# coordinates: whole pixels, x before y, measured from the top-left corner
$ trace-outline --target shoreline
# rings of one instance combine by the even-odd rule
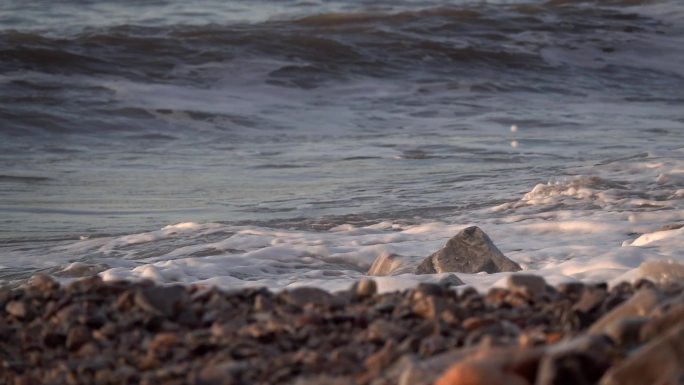
[[[318,288],[301,287],[276,293],[263,289],[220,290],[212,287],[188,286],[164,286],[148,282],[104,282],[98,275],[61,285],[46,275],[36,275],[20,288],[0,288],[0,355],[3,384],[103,384],[273,384],[467,384],[507,383],[518,384],[559,384],[570,379],[578,384],[643,384],[663,380],[681,381],[684,343],[684,283],[681,279],[659,284],[644,279],[618,285],[571,283],[550,286],[539,276],[516,273],[508,281],[508,288],[492,288],[484,294],[470,287],[423,283],[411,289],[379,294],[374,280],[362,279],[347,290],[331,293]],[[654,348],[667,353],[643,355]]]

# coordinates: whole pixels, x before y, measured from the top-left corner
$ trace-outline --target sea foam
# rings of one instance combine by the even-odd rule
[[[684,219],[684,206],[672,177],[665,183],[660,175],[678,175],[682,169],[676,161],[656,162],[649,159],[624,163],[617,173],[614,165],[591,168],[596,175],[575,177],[536,186],[518,200],[476,212],[482,219],[477,224],[483,228],[505,254],[522,265],[525,271],[542,275],[551,283],[576,280],[617,282],[622,279],[633,280],[654,275],[658,261],[684,262],[684,228],[676,228],[676,221]],[[452,236],[471,223],[430,222],[415,224],[404,224],[384,221],[366,226],[343,224],[324,230],[278,229],[254,226],[237,226],[215,223],[200,224],[188,223],[168,226],[158,231],[103,240],[75,243],[72,248],[93,247],[105,254],[121,252],[127,245],[173,239],[183,245],[152,258],[135,260],[135,265],[116,267],[100,273],[104,279],[150,279],[161,282],[196,283],[230,288],[263,286],[277,290],[310,284],[332,290],[347,288],[353,281],[364,277],[377,256],[392,254],[402,257],[402,263],[416,263],[439,248]],[[426,276],[405,274],[376,277],[381,291],[399,290],[422,282],[442,280],[442,275]],[[508,273],[492,274],[458,274],[466,283],[480,289],[502,284]],[[213,233],[220,238],[209,243],[201,240]],[[406,266],[398,266],[398,270],[406,272]]]

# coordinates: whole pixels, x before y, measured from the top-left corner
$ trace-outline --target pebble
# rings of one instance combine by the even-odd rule
[[[684,374],[684,323],[680,322],[678,326],[669,330],[664,334],[657,337],[635,352],[619,364],[609,370],[601,381],[601,385],[633,385],[656,384],[678,384]]]
[[[461,286],[465,285],[465,282],[460,278],[454,274],[449,274],[439,280],[439,284],[445,287],[454,287]]]
[[[601,287],[587,287],[583,292],[577,303],[573,307],[574,310],[580,313],[590,313],[599,307],[607,297],[608,294],[606,289]]]
[[[312,305],[326,307],[334,307],[343,305],[343,301],[339,298],[319,288],[307,287],[300,287],[288,290],[282,293],[281,296],[286,302],[299,307],[303,307],[307,305]]]
[[[0,307],[4,307],[8,301],[12,298],[12,292],[13,291],[8,288],[2,287],[0,287]]]
[[[0,340],[0,383],[124,384],[229,384],[314,383],[318,382],[367,385],[429,385],[439,378],[440,384],[597,384],[600,380],[603,385],[665,382],[682,375],[683,353],[684,286],[677,284],[645,286],[633,293],[635,285],[619,285],[608,291],[605,285],[564,285],[552,291],[543,280],[516,274],[507,289],[493,289],[485,296],[470,287],[452,291],[445,284],[423,284],[402,292],[379,294],[374,280],[358,281],[352,289],[335,294],[314,288],[297,288],[275,294],[262,289],[235,290],[231,292],[195,287],[161,286],[150,283],[104,282],[92,277],[68,287],[54,286],[51,278],[38,276],[23,288],[0,289]],[[630,370],[626,362],[640,369]]]
[[[72,350],[76,350],[91,339],[91,331],[87,327],[80,325],[76,325],[69,329],[66,339],[66,345],[67,349]]]
[[[681,324],[684,322],[684,302],[672,307],[666,312],[660,316],[649,320],[644,324],[640,330],[639,340],[642,342],[648,341],[656,337]]]
[[[612,339],[615,344],[628,350],[639,345],[641,338],[641,329],[649,320],[649,318],[641,316],[630,316],[628,317],[620,318],[609,324],[604,328],[603,332]]]
[[[184,288],[180,286],[153,286],[151,287],[141,288],[136,291],[134,297],[134,301],[136,305],[145,310],[161,316],[172,316],[176,311],[176,306],[183,299],[185,292]]]
[[[269,296],[267,296],[259,294],[255,297],[254,302],[254,310],[257,312],[267,312],[272,311],[274,307],[273,302]]]
[[[482,361],[467,361],[455,364],[441,377],[435,383],[435,385],[492,385],[496,384],[517,385],[529,385],[529,383],[523,378],[514,373],[506,372],[496,363],[498,362]]]
[[[650,289],[643,289],[634,294],[630,299],[613,309],[608,313],[604,315],[590,327],[589,332],[594,333],[601,333],[610,324],[618,319],[630,316],[646,316],[652,309],[656,307],[661,298],[656,290]]]
[[[59,284],[53,279],[49,276],[44,274],[39,274],[32,276],[28,283],[29,285],[34,287],[44,292],[49,292],[58,288]]]
[[[361,298],[371,297],[375,295],[378,289],[377,284],[373,279],[366,278],[362,278],[362,279],[358,281],[352,286],[352,290],[355,296]]]
[[[425,319],[435,319],[441,315],[442,311],[446,308],[446,304],[443,299],[438,297],[430,296],[425,297],[421,295],[417,300],[415,300],[412,308],[414,313],[419,316]]]
[[[533,298],[540,295],[544,294],[546,287],[546,282],[542,277],[529,274],[512,274],[508,276],[506,283],[509,290],[522,294],[529,298]]]
[[[20,301],[11,301],[6,304],[5,309],[9,314],[15,317],[20,319],[25,318],[29,315],[29,311],[27,306],[24,302]]]
[[[581,282],[574,281],[570,282],[565,282],[560,284],[556,286],[558,293],[567,298],[572,302],[578,301],[581,297],[585,289],[585,284]]]
[[[148,349],[153,352],[157,353],[168,350],[178,343],[179,340],[176,334],[171,332],[161,333],[156,335],[153,340],[149,343]]]
[[[382,342],[393,339],[398,341],[402,340],[408,333],[408,331],[392,322],[383,319],[379,319],[372,322],[366,330],[368,340],[374,342]]]

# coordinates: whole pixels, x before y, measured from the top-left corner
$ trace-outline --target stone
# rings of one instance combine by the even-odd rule
[[[399,356],[399,352],[393,340],[388,340],[380,350],[371,355],[365,360],[364,364],[368,371],[376,376],[380,373],[391,364]]]
[[[617,295],[626,296],[630,296],[634,293],[634,289],[632,284],[628,282],[620,282],[617,284],[613,285],[610,289],[610,294]]]
[[[6,287],[0,287],[0,307],[4,307],[8,301],[12,298],[12,290]]]
[[[152,286],[138,289],[135,293],[134,300],[136,305],[145,310],[161,316],[172,316],[178,311],[177,306],[185,298],[185,291],[183,287],[179,286]]]
[[[463,320],[461,325],[464,330],[471,331],[490,325],[497,323],[496,319],[490,317],[484,318],[486,317],[478,317],[472,316],[474,317],[469,317]]]
[[[113,383],[117,383],[122,384],[129,383],[133,379],[135,379],[137,370],[129,365],[123,364],[125,365],[117,365],[114,369],[111,375],[110,381]]]
[[[367,275],[372,276],[384,276],[393,275],[411,272],[412,266],[410,262],[410,258],[395,254],[383,253],[378,255],[367,272]]]
[[[27,305],[22,301],[11,301],[6,304],[5,309],[9,314],[19,319],[28,318],[31,314],[31,312]]]
[[[578,301],[574,304],[573,309],[578,312],[586,314],[590,313],[599,307],[603,302],[606,298],[608,294],[604,288],[596,287],[587,287],[582,293]]]
[[[79,262],[73,262],[59,271],[55,272],[55,275],[61,277],[77,278],[93,276],[107,269],[109,267],[105,265],[95,265],[87,264]]]
[[[646,316],[652,309],[656,307],[660,299],[660,297],[657,291],[653,289],[642,289],[635,293],[631,298],[604,315],[589,328],[589,332],[594,334],[603,333],[606,327],[618,319],[630,316]]]
[[[401,327],[396,324],[383,319],[377,319],[369,325],[366,331],[366,337],[369,341],[376,342],[383,342],[389,340],[393,340],[400,341],[406,336],[409,331]]]
[[[662,285],[670,284],[684,280],[684,264],[669,260],[656,260],[652,261],[646,261],[641,264],[638,269],[641,277]]]
[[[376,294],[378,289],[377,284],[374,280],[367,278],[363,278],[356,282],[352,285],[352,289],[353,295],[359,298],[364,298],[371,297]]]
[[[503,371],[505,370],[494,362],[486,361],[475,361],[467,360],[455,364],[436,381],[434,385],[492,385],[496,384],[517,385],[529,385],[528,381],[522,377],[514,373]]]
[[[259,294],[255,297],[254,302],[254,310],[257,312],[268,312],[272,310],[273,308],[273,302],[269,296]]]
[[[607,295],[606,299],[602,303],[599,312],[602,314],[608,313],[613,309],[617,307],[621,304],[626,300],[631,297],[632,294],[628,294],[611,292]]]
[[[627,350],[637,346],[640,341],[640,333],[641,329],[649,320],[649,318],[640,316],[631,316],[629,317],[621,318],[607,325],[604,330],[604,333],[613,340],[615,344]]]
[[[29,281],[29,285],[38,289],[44,292],[49,292],[59,287],[59,284],[53,279],[47,275],[43,274],[37,274],[32,277]]]
[[[485,299],[487,303],[497,307],[502,305],[508,296],[509,296],[510,292],[508,289],[497,287],[492,287],[487,293]]]
[[[59,333],[54,330],[50,328],[47,328],[42,330],[41,338],[45,346],[53,348],[65,344],[65,337],[63,334]]]
[[[581,282],[577,281],[572,281],[570,282],[565,282],[558,284],[556,288],[558,292],[566,296],[572,300],[572,301],[576,301],[580,298],[583,293],[585,289],[585,284]]]
[[[353,385],[356,383],[350,379],[329,376],[323,375],[318,375],[320,376],[315,376],[303,378],[298,378],[294,385],[318,385],[322,384],[331,385]]]
[[[652,281],[644,278],[641,278],[634,282],[634,288],[638,290],[640,289],[647,288],[653,288],[657,285]]]
[[[113,372],[109,369],[108,368],[104,368],[99,370],[95,372],[94,380],[96,385],[102,385],[109,384],[112,377],[113,376]]]
[[[677,327],[671,329],[666,333],[654,339],[639,349],[615,366],[608,370],[600,381],[600,385],[633,385],[656,384],[678,384],[684,373],[684,323],[680,323]]]
[[[505,271],[518,271],[522,269],[518,264],[504,256],[494,244],[486,233],[476,226],[472,226],[461,231],[447,242],[444,247],[428,257],[417,266],[415,274],[429,274],[450,272],[473,273],[483,272],[494,273]]]
[[[412,299],[417,299],[432,296],[436,296],[440,297],[444,295],[447,291],[444,286],[438,284],[432,283],[419,283],[413,291]]]
[[[471,352],[467,349],[457,349],[444,352],[420,361],[414,360],[404,360],[403,365],[399,366],[399,385],[432,385],[438,379],[440,375],[448,369],[453,363],[461,360]]]
[[[77,356],[82,357],[97,357],[97,356],[100,352],[100,351],[96,344],[92,342],[87,342],[81,346],[78,350],[76,354]]]
[[[593,385],[599,380],[610,364],[612,353],[612,346],[606,338],[601,336],[582,336],[563,344],[554,345],[547,350],[539,365],[536,378],[535,385]]]
[[[571,353],[563,355],[551,355],[542,359],[538,372],[535,385],[592,385],[598,380],[609,364],[604,361],[596,361],[592,355],[581,353]]]
[[[634,285],[615,285],[607,292],[607,285],[585,284],[571,297],[566,287],[554,293],[547,284],[541,297],[520,294],[537,292],[527,283],[511,282],[511,288],[491,289],[487,295],[472,288],[452,290],[439,283],[425,283],[403,291],[378,294],[370,282],[336,294],[305,288],[275,293],[259,289],[207,290],[191,286],[179,291],[178,300],[171,303],[168,317],[153,295],[142,296],[140,292],[159,286],[153,283],[83,281],[70,289],[61,286],[47,295],[39,288],[53,286],[40,276],[27,285],[15,286],[0,297],[0,371],[6,383],[76,384],[81,383],[198,384],[333,383],[337,381],[370,385],[432,385],[451,365],[467,363],[470,369],[454,380],[458,384],[472,380],[497,384],[595,384],[605,375],[609,385],[625,382],[649,384],[682,381],[682,332],[672,335],[684,322],[684,284],[656,285],[652,305],[644,304],[644,298],[632,304],[645,289],[634,292]],[[607,366],[633,359],[648,347],[648,354],[640,359],[651,360],[631,372],[604,372]],[[592,335],[585,330],[614,304],[618,316]],[[9,302],[21,303],[40,318],[31,322],[5,311]],[[581,324],[579,310],[572,310],[585,290],[599,293],[577,309],[588,311]],[[450,273],[431,277],[432,282]],[[207,320],[198,325],[192,318]],[[628,311],[617,311],[629,303]]]
[[[529,274],[512,274],[506,279],[507,286],[510,291],[522,294],[529,298],[533,298],[544,293],[546,289],[546,282],[542,277]]]
[[[178,338],[176,334],[168,332],[164,333],[157,334],[154,338],[149,344],[148,348],[149,350],[158,354],[168,350],[178,343]]]
[[[89,276],[85,278],[78,279],[70,283],[67,287],[67,291],[72,294],[75,293],[83,293],[92,292],[96,289],[104,286],[104,282],[100,276],[95,275],[93,276]]]
[[[395,385],[432,385],[439,377],[444,372],[452,365],[472,353],[472,350],[466,348],[446,351],[427,358],[420,358],[410,353],[404,354],[393,363],[392,366],[383,371],[382,376],[384,381],[375,381],[370,384]]]
[[[533,383],[539,362],[546,352],[544,347],[523,349],[516,347],[504,347],[490,348],[486,344],[475,349],[470,348],[470,354],[458,360],[434,385],[471,384],[475,385],[484,384],[513,384],[520,385]]]
[[[684,303],[679,304],[671,307],[669,310],[659,317],[649,320],[640,330],[639,340],[643,342],[648,341],[660,335],[667,333],[671,329],[683,323],[684,321]]]
[[[69,329],[66,339],[66,345],[67,349],[72,350],[77,350],[83,345],[91,339],[91,334],[90,330],[86,327],[79,325],[73,327]]]
[[[280,296],[287,302],[298,307],[303,307],[308,304],[326,307],[335,307],[343,305],[343,301],[338,297],[333,295],[322,289],[311,287],[298,287],[283,292]]]
[[[439,284],[445,287],[453,287],[462,286],[466,284],[466,283],[457,276],[454,274],[449,274],[439,280]]]
[[[409,365],[399,374],[398,385],[429,385],[433,382],[429,380],[430,374],[417,365],[413,364],[414,365]]]
[[[425,319],[434,319],[439,317],[446,306],[444,299],[432,296],[422,296],[414,301],[412,309],[415,314]]]
[[[239,365],[231,362],[224,363],[213,365],[207,365],[200,371],[195,382],[198,385],[232,385],[241,383],[237,375],[239,370]]]

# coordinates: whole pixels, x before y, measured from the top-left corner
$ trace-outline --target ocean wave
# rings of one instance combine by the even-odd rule
[[[343,72],[375,74],[383,70],[409,69],[417,66],[439,68],[475,62],[499,68],[525,68],[530,69],[552,65],[541,51],[550,47],[569,50],[585,47],[595,49],[587,61],[602,59],[615,65],[621,64],[610,60],[612,54],[639,43],[658,44],[657,37],[643,42],[643,36],[661,35],[670,28],[662,21],[623,8],[606,6],[605,1],[590,7],[551,3],[536,5],[473,5],[457,7],[441,7],[393,13],[376,13],[360,12],[319,14],[290,20],[276,20],[253,24],[148,26],[124,25],[102,28],[91,28],[62,37],[47,33],[5,30],[0,32],[0,70],[32,69],[42,71],[106,73],[135,77],[141,75],[160,80],[168,79],[173,68],[181,63],[190,64],[232,60],[247,56],[266,56],[300,60],[307,64],[304,71]],[[281,76],[286,68],[276,73]]]
[[[682,97],[678,84],[684,83],[683,54],[684,32],[673,22],[644,5],[597,2],[588,7],[586,3],[480,4],[380,12],[334,12],[251,23],[93,26],[62,34],[49,30],[0,30],[0,119],[5,133],[22,134],[88,132],[93,125],[102,130],[136,130],[168,124],[172,127],[269,127],[278,129],[297,124],[281,117],[270,119],[286,108],[324,111],[321,100],[334,105],[340,98],[357,99],[374,96],[386,99],[390,105],[411,106],[428,95],[434,105],[446,105],[468,111],[473,101],[453,103],[460,97],[514,94],[553,95],[582,98],[599,88],[626,101],[680,104]],[[410,111],[408,118],[438,118],[434,111]],[[250,111],[239,106],[253,106],[267,102],[267,110]]]

